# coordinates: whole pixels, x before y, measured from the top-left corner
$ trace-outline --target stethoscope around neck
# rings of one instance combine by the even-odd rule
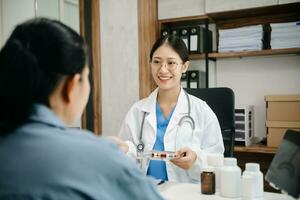
[[[190,99],[186,91],[184,91],[186,98],[188,102],[188,111],[187,115],[186,115],[182,117],[181,118],[178,123],[178,126],[181,126],[184,122],[189,123],[192,129],[193,132],[195,128],[195,122],[193,118],[191,116],[191,106]],[[147,112],[145,112],[144,111],[142,120],[141,125],[141,127],[139,135],[139,142],[136,146],[136,149],[138,153],[140,153],[144,151],[145,145],[142,140],[143,135],[143,131],[144,123]]]

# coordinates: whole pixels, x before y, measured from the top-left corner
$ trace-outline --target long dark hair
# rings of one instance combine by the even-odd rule
[[[85,43],[81,36],[69,27],[58,21],[44,18],[36,18],[23,23],[16,27],[0,52],[0,135],[21,125],[26,119],[30,113],[31,109],[33,103],[39,103],[49,106],[49,97],[64,76],[73,75],[77,73],[81,73],[86,63],[86,48]]]
[[[169,35],[169,36],[159,38],[154,44],[152,48],[150,53],[150,57],[151,61],[154,53],[159,47],[165,44],[167,44],[179,55],[183,62],[184,63],[189,60],[189,55],[188,50],[185,44],[182,39],[177,36],[173,35]]]

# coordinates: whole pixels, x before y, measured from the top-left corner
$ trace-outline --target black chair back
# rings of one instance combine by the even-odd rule
[[[189,89],[185,89],[188,93],[197,97],[201,99],[207,103],[217,116],[221,129],[222,133],[225,150],[224,155],[226,157],[232,157],[234,148],[235,130],[235,115],[234,108],[235,102],[234,93],[231,88],[221,87],[219,88],[205,88]]]

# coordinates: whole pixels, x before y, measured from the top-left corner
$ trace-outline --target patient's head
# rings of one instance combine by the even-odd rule
[[[17,26],[1,50],[0,55],[0,89],[1,93],[0,100],[0,133],[17,127],[23,123],[31,112],[32,104],[37,103],[45,105],[52,109],[65,123],[70,123],[79,118],[83,111],[88,99],[90,88],[88,77],[89,70],[87,66],[86,47],[83,39],[72,29],[58,21],[43,18],[39,18],[28,21]]]

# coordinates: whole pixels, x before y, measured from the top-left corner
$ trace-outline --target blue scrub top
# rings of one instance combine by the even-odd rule
[[[175,106],[172,110],[169,115],[165,118],[158,102],[156,104],[156,109],[157,129],[156,140],[152,150],[164,151],[164,136],[170,120],[172,116]],[[153,160],[151,160],[148,168],[147,175],[149,175],[157,179],[159,179],[167,181],[168,177],[166,169],[166,165],[165,161]]]

